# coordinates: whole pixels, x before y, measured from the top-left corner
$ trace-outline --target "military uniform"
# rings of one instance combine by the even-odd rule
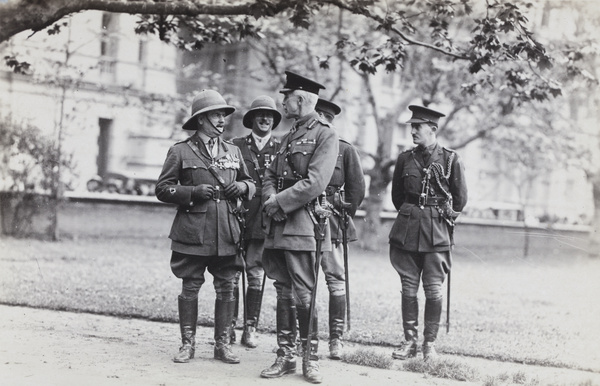
[[[214,358],[227,363],[239,363],[239,359],[231,351],[229,344],[230,326],[234,311],[233,288],[237,272],[242,268],[242,264],[236,261],[241,228],[235,212],[236,208],[235,200],[254,195],[255,188],[244,162],[240,149],[218,137],[226,116],[236,109],[228,105],[218,92],[211,90],[203,90],[193,98],[192,115],[184,125],[184,129],[197,131],[193,136],[172,146],[169,150],[156,186],[155,192],[158,199],[178,206],[170,233],[172,255],[170,265],[175,276],[182,279],[182,291],[178,298],[178,304],[182,344],[177,355],[172,359],[178,363],[186,363],[194,357],[198,306],[198,293],[205,280],[206,269],[213,275],[216,294],[215,307],[215,335]],[[205,140],[213,146],[209,152]],[[201,130],[211,130],[210,136]]]
[[[442,286],[446,276],[451,268],[451,250],[453,243],[454,220],[466,205],[467,199],[467,189],[463,164],[457,153],[433,143],[427,147],[419,146],[400,154],[395,165],[392,183],[392,200],[398,213],[389,235],[391,263],[400,276],[402,285],[402,312],[404,336],[405,340],[399,349],[393,353],[394,358],[403,359],[416,356],[418,332],[418,308],[417,291],[422,280],[425,297],[423,354],[425,359],[436,354],[433,346],[437,336],[441,316],[443,295]],[[437,126],[437,119],[444,114],[417,106],[410,106],[414,116],[408,123],[420,124],[430,122]]]
[[[245,137],[236,138],[232,141],[242,151],[243,161],[247,167],[250,175],[255,183],[256,189],[255,195],[249,200],[244,201],[244,206],[247,210],[245,217],[245,270],[248,282],[245,310],[244,333],[242,337],[242,343],[252,348],[257,346],[252,336],[258,322],[262,301],[262,282],[263,278],[262,257],[264,249],[265,227],[263,223],[262,208],[262,187],[265,171],[269,166],[274,158],[280,143],[277,138],[271,137],[262,149],[258,148],[252,134]],[[239,290],[235,289],[233,294],[239,297]],[[233,323],[235,327],[237,316],[237,311]]]
[[[347,222],[346,229],[348,242],[358,240],[357,234],[353,219],[357,209],[365,196],[365,185],[364,176],[358,153],[352,145],[344,140],[340,139],[339,144],[339,151],[334,172],[326,190],[328,202],[334,205],[333,215],[329,219],[332,244],[332,252],[323,252],[323,258],[321,263],[329,291],[329,334],[330,358],[341,359],[341,344],[340,340],[343,334],[346,310],[345,274],[344,259],[342,248],[344,219],[341,215],[340,196],[340,189],[344,190],[344,202],[349,204],[345,210]]]
[[[287,216],[285,220],[278,222],[272,220],[267,222],[263,265],[268,277],[274,280],[278,298],[277,311],[278,359],[272,368],[273,372],[281,374],[288,372],[287,368],[279,372],[275,370],[279,361],[295,366],[295,362],[292,358],[295,346],[295,318],[293,312],[293,305],[296,300],[298,323],[301,341],[304,349],[310,349],[313,354],[310,361],[302,364],[305,377],[319,379],[316,354],[318,347],[318,327],[316,311],[313,320],[314,331],[310,339],[310,348],[307,348],[311,297],[315,284],[316,243],[315,234],[315,225],[306,206],[324,192],[335,168],[339,144],[337,135],[327,122],[319,118],[315,111],[297,121],[294,127],[282,140],[281,146],[272,164],[266,172],[263,187],[263,200],[267,200],[271,195],[276,195],[276,199]],[[328,226],[321,250],[327,251],[331,250],[331,238]],[[270,377],[263,372],[262,376]]]

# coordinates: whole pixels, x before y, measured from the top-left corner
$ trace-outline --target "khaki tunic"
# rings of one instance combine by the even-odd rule
[[[262,187],[265,171],[273,160],[280,144],[279,140],[273,137],[269,141],[261,150],[258,149],[251,134],[245,137],[236,138],[231,141],[240,148],[245,163],[256,187],[256,194],[248,200],[244,201],[244,207],[248,209],[246,216],[246,228],[245,239],[248,240],[254,239],[259,240],[264,240],[266,233],[262,221]]]
[[[296,121],[294,128],[282,138],[280,149],[270,167],[266,171],[263,186],[263,202],[273,194],[287,217],[284,221],[278,222],[269,219],[265,219],[267,236],[265,242],[265,249],[280,249],[294,251],[316,251],[316,243],[314,231],[314,224],[305,206],[324,192],[331,178],[336,164],[339,146],[338,136],[329,123],[319,118],[316,111]],[[295,175],[302,177],[292,186],[277,193],[278,178],[293,180]],[[329,228],[327,226],[327,234],[322,247],[322,251],[331,251],[331,244]],[[289,159],[285,158],[289,153]]]
[[[457,212],[461,212],[467,202],[467,189],[463,164],[459,156],[451,150],[436,145],[428,161],[425,163],[418,148],[403,152],[398,157],[395,167],[392,184],[392,200],[398,212],[397,216],[389,235],[390,243],[401,250],[413,252],[438,252],[449,251],[453,244],[449,226],[440,215],[436,206],[425,206],[421,208],[416,204],[408,202],[418,197],[422,191],[422,182],[425,175],[424,169],[434,162],[441,164],[444,168],[444,173],[447,174],[449,157],[453,152],[455,157],[450,167],[451,171],[449,180],[441,179],[444,190],[451,193],[453,200],[453,209]],[[446,197],[440,189],[432,176],[429,182],[430,188],[427,193],[428,197]]]
[[[155,189],[157,198],[161,201],[179,205],[169,236],[172,240],[171,250],[182,253],[201,256],[230,256],[236,254],[240,235],[240,227],[233,211],[235,204],[225,199],[213,199],[193,201],[191,197],[193,187],[202,184],[209,184],[222,189],[218,181],[210,172],[206,165],[216,164],[218,175],[224,179],[226,186],[234,181],[244,182],[248,188],[248,195],[253,197],[255,188],[244,162],[240,149],[231,143],[218,139],[218,155],[213,159],[209,154],[204,144],[196,134],[186,140],[175,144],[169,150]]]

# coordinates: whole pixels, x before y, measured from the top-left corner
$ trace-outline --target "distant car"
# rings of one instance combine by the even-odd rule
[[[103,192],[123,194],[134,195],[142,195],[146,196],[150,195],[154,195],[154,191],[157,180],[155,179],[144,177],[139,177],[132,173],[114,172],[108,172],[103,178],[99,176],[95,176],[88,180],[86,186],[88,191],[93,192]]]

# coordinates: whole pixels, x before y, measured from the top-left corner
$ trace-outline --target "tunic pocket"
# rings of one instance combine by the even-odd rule
[[[176,215],[171,230],[169,237],[173,240],[182,243],[200,245],[204,243],[204,238],[207,213],[207,205],[201,205],[185,210],[179,210]]]
[[[408,231],[409,224],[412,206],[402,205],[399,211],[396,219],[394,223],[390,232],[389,237],[390,241],[394,244],[403,245],[405,244]]]
[[[447,224],[436,209],[434,209],[432,211],[431,233],[432,237],[432,243],[434,247],[441,247],[450,245],[450,240],[448,228]]]
[[[206,177],[209,172],[207,166],[201,160],[197,159],[186,159],[182,160],[183,181],[192,181],[192,185],[198,185],[203,183],[207,183]]]

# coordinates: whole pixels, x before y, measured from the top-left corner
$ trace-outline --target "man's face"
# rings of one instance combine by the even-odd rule
[[[284,94],[284,98],[282,103],[284,111],[286,118],[291,119],[300,117],[300,107],[301,101],[300,103],[301,98],[292,91]]]
[[[435,132],[429,124],[423,123],[411,123],[411,134],[413,139],[413,143],[420,146],[425,147],[432,145],[436,141]]]
[[[334,119],[334,115],[328,112],[321,110],[317,110],[317,112],[319,115],[321,117],[327,121],[327,122],[332,123]]]
[[[211,138],[217,137],[223,133],[225,125],[225,119],[227,115],[225,109],[221,109],[217,110],[214,110],[198,116],[198,121],[201,131]]]
[[[257,135],[262,137],[268,134],[272,129],[274,122],[274,115],[272,111],[264,110],[259,110],[254,113],[252,124],[252,131]]]

